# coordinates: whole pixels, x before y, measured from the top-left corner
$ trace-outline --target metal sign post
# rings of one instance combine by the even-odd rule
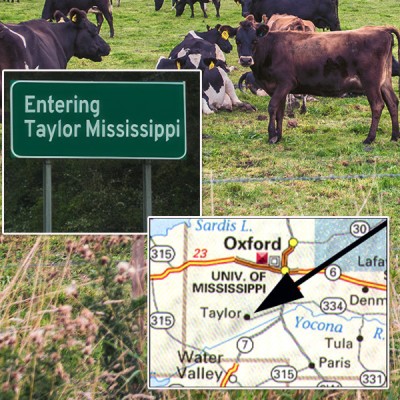
[[[144,231],[147,231],[147,223],[148,217],[152,215],[152,182],[151,177],[152,179],[151,173],[152,175],[151,160],[145,160],[143,164],[143,225]]]
[[[52,168],[51,170],[52,165],[50,160],[46,159],[43,163],[43,231],[47,233],[52,231]]]

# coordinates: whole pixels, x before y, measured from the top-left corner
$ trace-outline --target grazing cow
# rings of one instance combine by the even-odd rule
[[[191,18],[194,18],[194,9],[193,4],[197,2],[198,1],[200,4],[201,10],[202,8],[204,18],[208,18],[208,16],[206,12],[206,3],[210,2],[210,0],[180,0],[176,0],[175,6],[176,12],[176,17],[180,16],[183,14],[186,4],[188,4],[191,9]],[[220,15],[219,13],[220,5],[220,0],[211,0],[214,5],[216,9],[216,15],[219,19]]]
[[[0,74],[3,69],[65,69],[69,60],[74,56],[89,59],[95,62],[100,62],[103,56],[109,55],[110,46],[99,36],[95,25],[88,20],[84,11],[71,9],[70,20],[58,11],[55,16],[65,22],[53,23],[43,20],[32,20],[16,24],[0,24]],[[3,84],[0,80],[0,92]]]
[[[164,2],[164,0],[155,0],[155,11],[159,11],[161,9]],[[174,7],[176,2],[176,0],[172,0],[172,7]]]
[[[81,9],[87,12],[92,8],[96,14],[97,24],[99,32],[103,21],[103,14],[109,25],[110,33],[110,37],[114,37],[114,32],[112,12],[111,6],[108,0],[45,0],[45,1],[42,13],[42,19],[52,20],[55,12],[57,10],[61,11],[62,13],[66,14],[73,8]]]
[[[234,0],[242,5],[242,16],[245,17],[251,14],[253,15],[256,21],[261,22],[262,17],[265,13],[266,17],[270,17],[274,14],[287,14],[296,16],[304,20],[311,20],[318,28],[328,28],[332,31],[340,30],[340,26],[338,14],[338,0],[252,0]]]
[[[297,94],[309,93],[313,95],[337,97],[349,92],[365,93],[370,104],[372,117],[369,133],[364,143],[369,144],[375,140],[377,127],[385,104],[388,108],[392,123],[392,140],[397,141],[399,137],[398,108],[398,100],[393,90],[391,79],[393,34],[400,40],[400,32],[395,27],[366,27],[349,31],[321,33],[290,31],[285,32],[277,31],[268,32],[268,27],[263,24],[256,24],[253,17],[249,16],[236,28],[230,28],[230,36],[236,35],[236,39],[239,61],[242,66],[251,67],[257,82],[271,97],[268,108],[270,118],[268,129],[270,143],[277,143],[282,138],[282,127],[286,95],[290,93]]]

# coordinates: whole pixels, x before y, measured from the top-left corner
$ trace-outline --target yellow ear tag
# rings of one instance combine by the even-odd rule
[[[224,30],[226,31],[223,31],[221,35],[224,40],[228,40],[229,36],[229,35],[228,31]]]
[[[181,69],[181,65],[179,61],[177,61],[176,64],[178,70],[180,70]]]
[[[59,23],[65,23],[65,21],[63,17],[61,17],[58,22]]]
[[[209,67],[209,69],[213,69],[215,66],[214,62],[210,62]]]
[[[72,22],[76,23],[77,21],[77,15],[75,14],[71,19]]]

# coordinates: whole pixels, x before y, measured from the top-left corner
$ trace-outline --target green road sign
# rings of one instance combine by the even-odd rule
[[[182,159],[186,154],[186,107],[184,82],[110,82],[58,81],[29,81],[19,80],[12,83],[10,99],[11,123],[11,151],[13,156],[19,158],[118,158],[141,159]]]

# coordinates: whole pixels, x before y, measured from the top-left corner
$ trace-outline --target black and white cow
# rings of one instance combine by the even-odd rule
[[[110,53],[110,46],[99,36],[96,26],[88,20],[84,11],[72,9],[68,18],[58,11],[55,17],[64,22],[52,23],[42,19],[23,22],[16,24],[0,24],[0,74],[3,69],[65,69],[69,60],[74,56],[91,60],[95,62],[100,62],[102,58]],[[0,92],[3,84],[0,80]]]
[[[104,17],[107,21],[110,29],[110,37],[114,37],[114,30],[112,12],[112,8],[108,0],[45,0],[45,1],[42,13],[42,19],[52,20],[56,10],[60,11],[66,15],[72,8],[75,8],[86,11],[92,10],[96,15],[98,30],[100,30]]]
[[[203,90],[202,97],[202,110],[204,114],[211,114],[221,109],[231,111],[236,107],[240,108],[246,111],[254,111],[257,109],[249,103],[241,101],[236,94],[234,86],[227,73],[222,67],[214,67],[212,68],[206,68],[203,70],[202,81],[202,86]]]
[[[161,56],[158,61],[156,65],[156,69],[203,69],[205,65],[206,60],[210,59],[209,53],[202,54],[198,53],[192,53],[190,51],[174,58],[168,58]],[[220,67],[226,71],[229,71],[225,62],[211,57],[215,66]]]
[[[156,67],[158,69],[198,69],[202,70],[202,85],[203,89],[202,98],[202,109],[204,114],[210,114],[221,109],[232,111],[233,107],[238,107],[250,111],[256,110],[253,106],[248,103],[243,102],[237,97],[234,86],[223,67],[219,66],[220,61],[214,58],[209,58],[205,57],[201,54],[186,54],[180,57],[174,59],[168,58],[160,58]]]
[[[225,57],[223,53],[230,53],[233,47],[229,41],[229,36],[228,31],[222,28],[220,24],[217,24],[214,28],[210,29],[209,26],[207,32],[190,31],[185,37],[181,43],[180,43],[172,49],[169,55],[170,58],[175,58],[179,55],[183,55],[182,50],[190,49],[192,53],[200,53],[204,54],[207,52],[209,58],[216,58],[222,61],[225,61]],[[189,51],[185,50],[185,54]]]

